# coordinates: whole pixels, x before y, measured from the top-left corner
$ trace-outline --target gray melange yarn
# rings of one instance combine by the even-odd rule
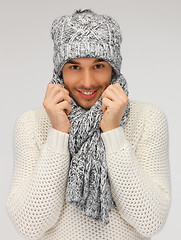
[[[109,211],[116,206],[111,194],[110,182],[108,176],[106,160],[106,150],[101,135],[102,131],[99,125],[103,115],[101,108],[102,104],[102,99],[101,95],[94,105],[88,110],[81,108],[73,98],[71,103],[72,109],[69,115],[67,116],[71,124],[68,144],[70,155],[70,165],[66,191],[66,201],[75,205],[79,210],[83,211],[88,216],[102,221],[104,225],[109,224]],[[51,35],[54,42],[54,66],[53,77],[50,83],[60,84],[65,88],[61,73],[63,66],[70,58],[91,57],[101,58],[109,62],[116,73],[112,77],[111,84],[120,83],[127,96],[129,93],[127,87],[127,83],[120,71],[121,64],[120,45],[122,40],[119,26],[117,22],[109,16],[97,14],[89,9],[87,10],[76,10],[72,16],[63,16],[55,20],[52,24]],[[122,126],[127,122],[130,111],[130,103],[128,102],[126,110],[119,125]]]

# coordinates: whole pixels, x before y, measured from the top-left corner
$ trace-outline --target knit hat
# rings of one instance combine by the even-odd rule
[[[52,24],[51,32],[51,36],[53,40],[54,44],[54,57],[53,57],[55,72],[60,76],[62,68],[66,62],[70,59],[74,58],[87,57],[91,57],[100,58],[106,60],[113,68],[117,76],[121,75],[120,74],[120,70],[122,58],[120,52],[120,45],[122,41],[121,33],[119,24],[115,20],[109,16],[105,15],[99,15],[90,9],[84,10],[77,10],[70,16],[65,15],[61,17],[54,20]]]
[[[116,206],[112,197],[106,160],[106,149],[101,135],[102,131],[100,127],[100,122],[103,116],[102,108],[102,95],[89,110],[85,109],[78,105],[72,97],[71,105],[72,109],[67,116],[71,125],[69,132],[68,145],[70,156],[70,163],[66,189],[66,202],[74,205],[87,216],[96,220],[102,221],[104,225],[109,224],[109,211]],[[68,60],[73,58],[88,57],[100,58],[106,60],[113,68],[114,73],[111,79],[111,84],[119,83],[128,97],[129,93],[127,87],[127,83],[120,71],[121,60],[120,49],[121,37],[119,25],[111,17],[97,14],[89,9],[84,10],[76,10],[72,16],[63,16],[53,21],[51,31],[51,35],[54,42],[54,58],[53,56],[54,66],[53,77],[50,83],[60,84],[65,87],[61,72],[64,65]],[[120,126],[124,126],[128,119],[130,111],[130,102],[128,102],[125,112],[120,122]]]

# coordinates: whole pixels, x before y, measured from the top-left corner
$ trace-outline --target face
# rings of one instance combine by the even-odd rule
[[[62,74],[65,87],[69,92],[70,97],[74,99],[78,105],[85,109],[90,109],[99,98],[106,88],[110,85],[113,72],[112,67],[109,63],[101,59],[89,57],[83,57],[81,58],[76,58],[72,59],[65,64],[62,70]]]

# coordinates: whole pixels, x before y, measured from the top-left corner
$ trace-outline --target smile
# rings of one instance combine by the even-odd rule
[[[93,98],[96,94],[97,90],[95,91],[90,91],[88,92],[84,91],[86,92],[82,91],[78,91],[81,96],[82,97],[88,99],[89,99]]]

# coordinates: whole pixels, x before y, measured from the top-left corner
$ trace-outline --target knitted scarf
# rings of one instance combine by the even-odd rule
[[[72,109],[69,115],[67,116],[71,124],[69,135],[68,145],[70,154],[70,164],[66,190],[66,202],[75,205],[80,210],[84,212],[86,216],[102,221],[105,226],[109,223],[109,211],[116,205],[112,197],[106,161],[106,152],[103,140],[102,141],[101,135],[102,131],[100,127],[100,122],[103,116],[103,113],[101,109],[102,105],[102,99],[101,95],[94,105],[88,110],[84,109],[80,106],[72,99],[71,103]],[[120,83],[127,96],[129,93],[127,87],[127,83],[122,74],[119,76],[113,75],[111,82],[112,85],[117,82]],[[119,125],[122,126],[127,122],[130,111],[130,103],[128,102],[125,112]],[[50,83],[60,84],[64,87],[63,79],[60,78],[54,70],[53,77]]]

